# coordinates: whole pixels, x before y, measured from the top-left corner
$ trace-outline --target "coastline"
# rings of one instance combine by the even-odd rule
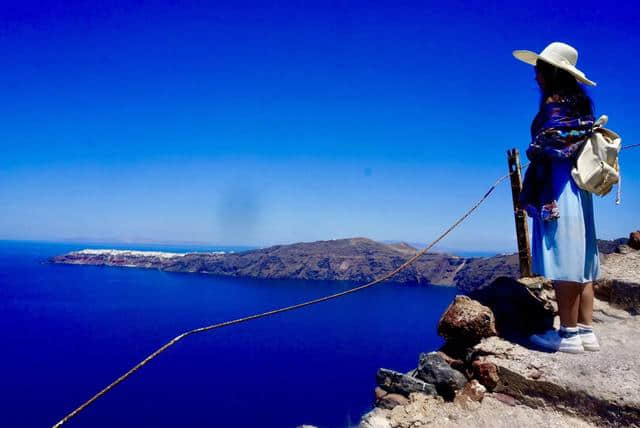
[[[395,269],[416,253],[417,249],[406,244],[385,244],[365,238],[345,239],[281,245],[239,252],[212,252],[180,253],[118,249],[84,249],[52,257],[48,262],[64,264],[146,268],[172,272],[201,273],[211,275],[266,279],[288,279],[322,281],[368,282]],[[462,257],[445,253],[430,252],[426,254],[412,266],[394,277],[390,282],[406,284],[453,286],[463,289],[490,281],[501,275],[515,274],[517,267],[516,255],[498,255],[490,257]]]

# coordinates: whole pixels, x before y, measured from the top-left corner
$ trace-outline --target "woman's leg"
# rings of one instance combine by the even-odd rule
[[[583,284],[579,300],[580,301],[579,305],[578,324],[581,341],[585,350],[590,351],[599,351],[601,348],[598,340],[593,330],[592,323],[592,317],[594,301],[594,291],[592,282],[587,282]]]
[[[577,327],[581,297],[582,285],[579,283],[571,281],[553,281],[561,324],[563,327]]]
[[[592,325],[592,317],[594,301],[594,291],[592,282],[588,282],[583,285],[579,300],[579,304],[578,323],[586,325]]]

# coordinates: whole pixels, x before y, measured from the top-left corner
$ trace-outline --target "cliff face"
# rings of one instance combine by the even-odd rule
[[[51,258],[52,263],[101,265],[149,268],[178,272],[194,272],[241,277],[316,280],[337,280],[366,282],[395,269],[416,253],[416,249],[406,244],[385,244],[364,238],[345,239],[281,245],[238,253],[203,253],[181,254],[103,250],[86,250],[73,252]],[[499,256],[492,258],[466,258],[440,253],[427,253],[412,266],[394,277],[392,281],[400,283],[455,285],[465,287],[470,283],[477,284],[492,280],[497,275],[515,274],[517,267],[517,258],[513,256]]]
[[[446,340],[439,352],[423,353],[417,359],[417,368],[406,373],[381,368],[376,375],[375,408],[363,417],[360,428],[474,427],[514,426],[525,427],[554,426],[594,427],[599,426],[640,427],[640,366],[636,363],[640,349],[640,232],[636,232],[638,240],[601,242],[602,277],[593,283],[597,294],[593,313],[594,329],[602,347],[601,351],[576,354],[542,352],[527,339],[531,333],[543,331],[553,325],[558,328],[557,305],[551,282],[541,277],[518,279],[502,277],[485,286],[470,290],[469,296],[457,296],[438,323],[438,333]]]

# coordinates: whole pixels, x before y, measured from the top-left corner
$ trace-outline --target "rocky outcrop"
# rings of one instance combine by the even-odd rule
[[[504,394],[496,393],[485,393],[482,402],[471,403],[457,398],[452,402],[443,401],[441,397],[428,396],[423,394],[414,393],[408,398],[408,402],[395,406],[390,409],[377,407],[362,418],[359,428],[416,428],[425,427],[448,428],[476,428],[480,427],[495,428],[527,427],[534,428],[544,427],[555,428],[593,428],[592,424],[554,409],[546,409],[534,408],[520,404],[513,398]]]
[[[483,338],[493,336],[497,334],[494,315],[489,308],[466,296],[456,296],[453,302],[446,310],[439,321],[438,328],[438,334],[444,338],[450,346],[458,348],[464,348],[477,343]]]
[[[636,363],[639,341],[622,336],[628,334],[637,335],[640,331],[637,319],[629,319],[595,326],[606,352],[592,353],[578,357],[563,353],[547,353],[534,351],[497,337],[486,339],[474,348],[480,354],[479,361],[495,365],[498,373],[498,382],[493,391],[511,396],[521,404],[536,408],[553,408],[598,425],[640,426],[640,374]]]
[[[420,367],[409,374],[435,386],[437,396],[412,392],[404,395],[402,402],[376,408],[364,416],[360,426],[364,428],[414,428],[426,426],[449,427],[494,427],[498,421],[508,421],[508,426],[536,427],[541,426],[569,426],[584,427],[603,426],[640,427],[640,366],[636,363],[640,351],[640,315],[640,301],[637,297],[637,282],[640,278],[639,250],[621,253],[614,250],[603,259],[604,284],[597,285],[598,295],[594,309],[594,327],[602,346],[602,352],[587,352],[582,355],[540,352],[528,343],[525,335],[553,323],[555,304],[553,290],[544,278],[530,278],[523,280],[499,278],[487,286],[478,288],[474,294],[482,303],[458,296],[442,317],[447,319],[447,342],[439,352],[421,354]],[[477,321],[478,314],[487,311],[494,313],[498,335],[466,340],[467,348],[462,350],[450,343],[475,330],[468,327]],[[438,376],[423,374],[432,366],[448,376],[439,382],[451,388],[438,387]],[[508,340],[501,336],[507,331],[519,340]],[[526,323],[517,322],[522,317],[537,318]],[[457,355],[446,355],[455,348]]]

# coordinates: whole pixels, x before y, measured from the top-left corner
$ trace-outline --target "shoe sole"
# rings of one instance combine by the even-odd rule
[[[583,347],[577,348],[563,348],[561,347],[557,350],[560,352],[571,353],[576,354],[583,353],[585,349]]]
[[[583,345],[584,350],[587,351],[592,352],[596,352],[600,351],[600,346],[593,346]]]

